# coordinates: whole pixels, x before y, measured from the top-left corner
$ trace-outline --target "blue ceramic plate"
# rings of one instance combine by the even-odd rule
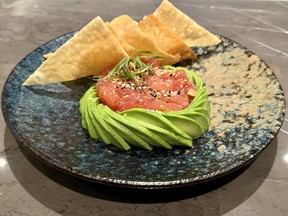
[[[38,67],[44,60],[42,55],[54,51],[75,33],[71,33],[48,42],[26,56],[13,70],[7,80],[2,93],[2,109],[6,124],[20,145],[29,150],[32,154],[52,167],[81,178],[99,183],[138,188],[161,188],[181,186],[198,183],[216,178],[242,167],[256,158],[278,133],[285,115],[285,103],[283,91],[276,77],[267,65],[257,56],[235,42],[223,37],[221,44],[211,47],[195,47],[199,61],[195,63],[188,63],[187,67],[192,68],[201,76],[206,86],[212,108],[212,121],[211,128],[200,138],[195,140],[192,148],[176,148],[172,150],[166,150],[158,149],[150,151],[134,148],[128,151],[123,151],[90,138],[81,126],[78,100],[92,83],[90,78],[86,78],[69,82],[25,87],[21,85]]]

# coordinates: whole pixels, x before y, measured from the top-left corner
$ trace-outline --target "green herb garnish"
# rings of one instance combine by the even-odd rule
[[[137,51],[133,53],[130,57],[122,59],[108,74],[105,78],[124,78],[132,80],[139,82],[143,81],[144,73],[147,72],[149,76],[153,74],[153,66],[152,68],[153,63],[147,64],[142,61],[142,59],[158,59],[163,57],[158,55],[150,51],[144,51],[140,50],[142,51]]]

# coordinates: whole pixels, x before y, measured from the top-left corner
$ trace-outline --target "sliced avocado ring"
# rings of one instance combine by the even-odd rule
[[[163,112],[162,116],[163,114],[164,118],[166,115],[185,115],[186,113],[195,112],[201,113],[205,115],[207,118],[211,120],[210,117],[210,113],[208,109],[206,108],[199,107],[191,108],[190,106],[190,110],[187,106],[187,108],[182,110],[171,112]]]
[[[93,117],[91,113],[91,107],[92,107],[99,103],[99,97],[98,99],[95,89],[93,86],[89,88],[89,89],[80,100],[80,111],[82,115],[82,119],[81,121],[83,128],[87,129],[89,133],[92,138],[99,138],[99,135],[95,127],[94,122],[90,119],[93,119]]]
[[[83,109],[85,102],[86,97],[85,99],[86,93],[80,98],[79,105],[79,110],[81,114],[85,113],[83,111],[84,107]]]
[[[184,112],[181,114],[179,115],[184,116],[196,121],[201,127],[202,129],[202,131],[206,131],[209,127],[209,119],[203,114],[199,112],[195,112],[194,109],[192,112],[192,110],[189,112],[190,111]],[[165,115],[168,116],[174,116],[175,118],[180,114],[176,115],[172,113]]]
[[[124,111],[123,111],[119,114],[125,117],[130,117],[138,120],[138,119],[148,123],[165,129],[173,132],[184,138],[189,139],[190,137],[174,125],[164,117],[163,117],[161,113],[159,113],[155,112],[140,108],[134,108],[132,109]]]
[[[82,115],[81,123],[83,128],[87,129],[88,127],[86,120],[87,119],[86,115],[86,111],[85,113],[86,109],[87,103],[86,103],[88,95],[91,92],[89,92],[92,87],[90,87],[81,98],[80,101],[80,105],[79,110]]]
[[[152,150],[154,148],[150,145],[144,140],[139,137],[134,133],[122,124],[110,117],[111,112],[113,112],[112,110],[108,109],[104,106],[102,107],[103,111],[106,112],[107,116],[108,117],[104,119],[110,126],[112,128],[122,137],[126,140],[129,144],[144,148],[148,150]]]
[[[168,116],[164,116],[169,120],[176,126],[194,139],[195,139],[201,136],[204,132],[202,128],[198,122],[185,116],[179,115],[166,115]]]
[[[91,109],[91,113],[92,115],[93,121],[95,128],[96,129],[100,139],[106,144],[111,144],[111,140],[107,137],[101,126],[101,124],[99,120],[101,117],[97,110],[97,109],[98,104],[97,106],[93,106],[89,109]]]
[[[86,114],[87,114],[84,109],[85,109],[86,105],[86,94],[85,94],[81,97],[80,101],[80,105],[79,110],[82,116],[81,120],[81,124],[84,129],[87,129],[88,127],[86,120]]]
[[[173,147],[170,145],[164,140],[160,137],[148,129],[144,127],[137,123],[137,120],[133,119],[135,118],[123,117],[124,116],[118,114],[111,110],[110,114],[109,112],[111,118],[112,118],[125,126],[134,133],[141,138],[151,145],[153,146],[165,148],[170,149]],[[104,109],[110,109],[109,107],[105,106],[106,108]],[[100,106],[101,104],[97,105]]]
[[[138,125],[138,120],[135,119],[130,117],[126,117],[126,119],[130,122],[131,130],[143,139],[147,141],[150,145],[157,147],[165,148],[168,149],[172,149],[172,146],[161,137],[149,129],[139,124]]]
[[[210,111],[210,103],[208,99],[203,99],[198,101],[196,102],[198,103],[192,103],[191,107],[192,109],[199,108],[203,108],[208,110],[210,114],[211,109]]]
[[[208,99],[208,96],[205,92],[201,94],[200,93],[198,97],[196,96],[195,100],[192,101],[193,104],[193,101],[196,103],[201,100],[206,99]]]
[[[175,133],[172,132],[157,126],[148,123],[138,119],[137,122],[141,125],[149,129],[158,135],[162,137],[163,137],[163,139],[171,145],[178,146],[186,146],[191,147],[192,145],[192,138],[187,139],[175,134]]]
[[[98,116],[97,119],[99,121],[101,128],[102,129],[104,133],[111,142],[115,146],[125,150],[129,150],[130,148],[129,144],[118,134],[108,125],[104,119],[108,118],[107,117],[107,114],[102,110],[101,105],[102,104],[100,104],[96,106],[95,113]]]
[[[199,112],[190,112],[192,113],[188,113],[182,116],[185,116],[192,119],[197,121],[200,125],[203,131],[206,131],[209,127],[210,123],[210,119],[208,118],[203,114]]]
[[[196,86],[196,90],[198,90],[202,88],[203,87],[203,83],[201,78],[194,72],[192,79],[194,82]]]
[[[94,117],[91,111],[91,107],[95,105],[93,104],[95,103],[87,102],[85,119],[87,124],[87,129],[92,139],[93,138],[99,138],[99,132],[98,134],[97,127],[98,125],[95,124],[95,121],[93,121]]]
[[[210,125],[211,121],[210,112],[209,110],[205,108],[204,108],[199,107],[195,108],[192,110],[191,111],[203,114],[208,121],[208,125]]]
[[[171,112],[163,112],[162,114],[165,118],[168,115],[184,115],[184,116],[192,112],[196,112],[204,114],[207,119],[210,125],[211,118],[210,120],[210,103],[208,99],[203,99],[203,101],[198,101],[194,104],[191,103],[188,107],[182,110],[175,111]],[[206,107],[202,107],[203,104]]]
[[[206,89],[207,88],[203,87],[198,90],[197,91],[196,97],[192,100],[197,100],[204,95],[207,96],[208,99],[208,95],[206,93]]]
[[[88,129],[87,127],[88,127],[86,120],[87,120],[87,115],[86,117],[87,113],[85,111],[87,105],[86,101],[87,103],[87,98],[91,96],[91,93],[94,93],[95,96],[97,96],[95,86],[95,84],[91,86],[85,93],[81,98],[79,104],[80,102],[80,105],[79,110],[82,115],[81,123],[83,128]]]

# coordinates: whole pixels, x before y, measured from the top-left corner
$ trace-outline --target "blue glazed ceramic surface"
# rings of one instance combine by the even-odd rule
[[[285,113],[285,103],[283,91],[276,77],[267,65],[258,57],[245,48],[231,40],[221,37],[222,43],[214,47],[202,47],[195,48],[198,58],[198,63],[190,63],[186,66],[195,70],[202,78],[206,86],[212,109],[212,123],[210,129],[200,138],[194,141],[193,148],[176,148],[172,150],[157,149],[152,151],[134,148],[128,151],[123,151],[90,138],[81,126],[81,119],[79,111],[79,99],[92,83],[91,79],[87,78],[69,82],[23,87],[22,83],[33,73],[44,60],[42,55],[54,51],[75,33],[70,33],[45,44],[29,54],[14,68],[7,80],[2,93],[2,110],[7,126],[20,144],[27,149],[35,156],[51,166],[72,175],[99,183],[140,188],[158,188],[173,187],[199,183],[224,175],[249,163],[258,156],[277,134],[282,124]]]

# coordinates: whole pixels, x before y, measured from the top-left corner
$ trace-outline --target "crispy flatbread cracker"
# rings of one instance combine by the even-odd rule
[[[152,14],[148,15],[143,20],[139,22],[138,26],[146,36],[150,38],[157,46],[166,52],[174,56],[178,56],[180,61],[188,59],[192,59],[195,60],[196,58],[194,51],[188,46],[176,35],[166,26],[161,23],[157,17]]]
[[[25,81],[23,85],[44,84],[56,82],[60,82],[74,80],[91,75],[99,75],[108,67],[112,65],[116,65],[119,61],[128,55],[122,47],[118,40],[110,30],[106,26],[101,17],[97,17],[89,23],[63,45],[56,50],[56,52],[52,55]]]
[[[118,32],[114,32],[118,30],[119,29],[115,27],[116,23],[116,18],[114,19],[112,24],[108,22],[104,24],[106,24],[106,25],[115,36],[118,40],[123,48],[127,53],[130,56],[135,50],[136,49],[132,46],[126,41],[126,37],[124,36],[119,35],[122,33]]]
[[[177,63],[179,60],[179,56],[174,56],[166,52],[159,48],[157,44],[154,44],[152,40],[144,34],[138,26],[136,21],[135,21],[130,17],[126,15],[122,15],[112,20],[108,25],[111,30],[117,37],[120,42],[125,42],[122,45],[126,52],[130,55],[135,51],[142,50],[146,50],[151,51],[159,55],[165,56],[161,59],[161,64],[167,65],[171,65]]]
[[[182,40],[190,47],[197,46],[209,46],[216,45],[222,41],[217,37],[199,25],[193,20],[188,16],[174,6],[167,0],[163,0],[160,5],[153,14],[164,24],[168,27]]]
[[[53,52],[49,52],[51,53],[43,54],[43,56],[46,60],[47,59],[51,57],[54,53]]]

